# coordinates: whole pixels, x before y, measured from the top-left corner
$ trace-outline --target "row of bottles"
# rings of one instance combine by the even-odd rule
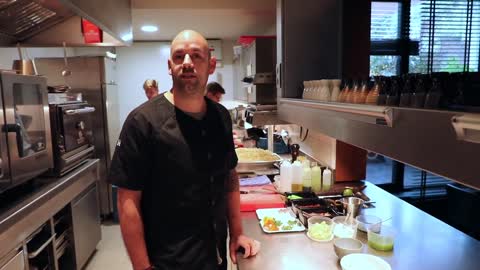
[[[340,93],[341,80],[336,79],[334,80],[322,80],[304,81],[303,99],[317,100],[322,101],[335,101]]]
[[[377,76],[364,80],[352,80],[348,79],[341,82],[338,80],[326,80],[304,81],[303,99],[346,103],[389,106],[394,106],[418,108],[435,109],[460,110],[475,110],[474,107],[480,107],[480,73],[454,73],[441,72],[429,74],[408,74],[401,76],[393,76],[389,77],[381,76]]]
[[[312,192],[318,193],[330,190],[332,183],[332,171],[327,168],[322,171],[316,162],[312,162],[311,165],[309,160],[304,159],[303,161],[296,160],[292,164],[288,161],[282,162],[280,169],[280,188],[281,192]]]

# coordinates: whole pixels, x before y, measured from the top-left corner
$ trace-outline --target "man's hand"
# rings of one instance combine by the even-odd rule
[[[229,247],[230,253],[230,257],[233,263],[235,264],[237,263],[237,259],[236,255],[237,251],[239,248],[243,248],[244,252],[244,254],[243,258],[247,258],[253,256],[254,256],[259,252],[260,248],[260,242],[259,242],[244,235],[238,235],[240,236],[230,238],[230,243]]]

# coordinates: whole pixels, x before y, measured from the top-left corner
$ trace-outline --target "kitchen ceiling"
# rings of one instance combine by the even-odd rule
[[[192,29],[198,31],[208,38],[217,38],[231,40],[237,40],[239,36],[246,35],[275,35],[276,11],[275,12],[276,0],[162,0],[132,0],[132,8],[133,36],[135,41],[147,41],[170,40],[180,31],[184,29]],[[144,25],[154,25],[158,27],[158,31],[150,33],[143,32],[140,28]]]

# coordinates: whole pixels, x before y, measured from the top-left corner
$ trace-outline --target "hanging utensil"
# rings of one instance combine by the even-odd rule
[[[63,42],[64,58],[64,70],[62,70],[62,76],[65,77],[69,76],[71,75],[71,71],[68,68],[67,51],[66,46],[66,42]]]
[[[17,74],[28,75],[37,75],[36,71],[35,66],[33,62],[27,55],[27,59],[23,59],[22,49],[19,42],[18,44],[17,42],[17,48],[19,56],[19,60],[14,60],[13,63],[12,68]]]

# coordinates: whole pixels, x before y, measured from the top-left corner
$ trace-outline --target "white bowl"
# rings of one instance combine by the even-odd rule
[[[368,254],[364,254],[357,253],[351,254],[345,256],[341,259],[340,264],[343,270],[391,270],[391,266],[384,260],[378,257]]]
[[[334,250],[339,259],[341,259],[345,256],[349,254],[358,253],[362,253],[362,251],[363,245],[361,241],[355,239],[349,238],[338,238],[333,241]]]

